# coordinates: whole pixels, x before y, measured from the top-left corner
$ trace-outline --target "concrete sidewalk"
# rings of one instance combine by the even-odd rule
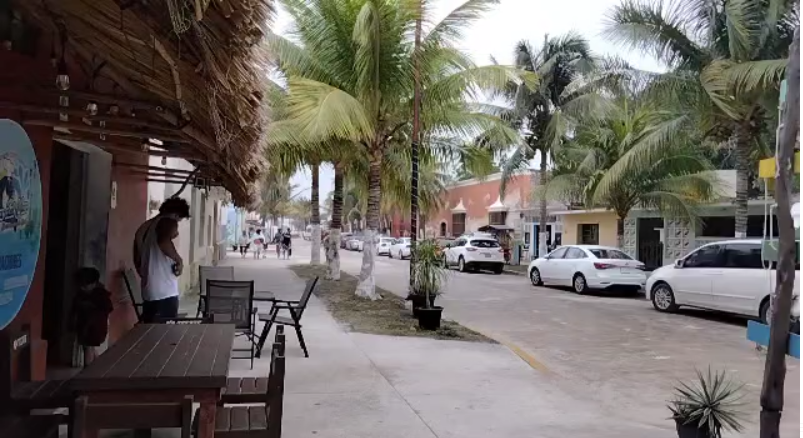
[[[288,333],[288,367],[285,404],[284,435],[288,437],[345,438],[475,438],[515,438],[527,436],[543,438],[644,438],[672,437],[674,431],[639,425],[637,420],[624,413],[621,418],[613,418],[589,403],[569,396],[550,383],[550,376],[533,369],[503,345],[347,333],[333,318],[314,295],[303,318],[305,338],[310,352],[310,358],[304,358],[293,332]],[[306,284],[286,267],[308,261],[307,257],[297,257],[288,261],[269,257],[263,260],[241,259],[238,255],[231,254],[221,264],[235,266],[237,279],[254,279],[257,289],[274,291],[280,298],[298,299]],[[230,374],[238,376],[267,375],[268,359],[263,357],[251,371],[246,360],[233,360]],[[183,305],[194,310],[194,303],[187,301]]]

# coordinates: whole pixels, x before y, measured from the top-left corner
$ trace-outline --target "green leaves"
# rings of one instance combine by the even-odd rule
[[[321,142],[333,139],[342,139],[356,141],[371,141],[375,133],[374,119],[367,113],[365,108],[359,100],[342,90],[324,83],[302,78],[291,77],[289,81],[288,94],[288,111],[291,115],[292,122],[301,130],[300,138],[304,138],[312,142]]]
[[[693,384],[682,382],[675,388],[675,397],[668,406],[674,418],[684,424],[694,424],[701,429],[706,429],[712,438],[721,438],[723,429],[738,432],[742,430],[740,408],[745,405],[741,402],[743,395],[743,385],[735,382],[726,375],[724,371],[714,372],[709,368],[706,374],[696,370],[697,378]]]

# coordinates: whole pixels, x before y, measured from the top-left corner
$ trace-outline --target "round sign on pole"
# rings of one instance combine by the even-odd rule
[[[39,253],[42,219],[42,200],[40,174],[37,160],[31,141],[22,127],[14,121],[0,118],[0,329],[4,328],[16,317],[25,301],[34,275]]]

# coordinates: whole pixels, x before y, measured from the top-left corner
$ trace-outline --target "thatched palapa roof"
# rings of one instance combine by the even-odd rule
[[[85,110],[84,102],[96,102],[100,107],[99,115],[110,114],[102,125],[104,129],[125,128],[125,135],[138,128],[146,138],[164,139],[164,148],[192,162],[199,167],[200,175],[222,185],[231,192],[236,203],[244,206],[254,200],[255,184],[265,165],[260,142],[265,122],[262,93],[267,60],[261,41],[272,12],[270,0],[12,0],[15,10],[21,12],[22,19],[55,36],[54,57],[61,57],[62,50],[70,65],[80,64],[82,70],[93,73],[92,83],[104,80],[113,82],[112,91],[103,94],[70,89],[70,107],[73,112]],[[85,130],[80,121],[97,127],[92,118],[71,117],[67,129]],[[111,136],[101,136],[108,142],[140,141],[136,135]],[[47,84],[56,95],[64,94],[52,84]],[[89,136],[97,139],[100,132],[90,132]],[[114,106],[114,114],[107,110],[110,104]]]

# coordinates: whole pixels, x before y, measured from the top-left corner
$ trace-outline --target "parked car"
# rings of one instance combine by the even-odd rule
[[[411,256],[411,239],[408,237],[403,237],[396,240],[394,244],[390,247],[388,256],[391,258],[398,258],[402,260]]]
[[[389,237],[379,237],[376,247],[377,249],[377,255],[390,255],[390,249],[392,245],[396,242],[396,239]]]
[[[596,245],[567,245],[558,248],[543,257],[538,258],[529,264],[528,271],[532,284],[538,286],[542,285],[571,286],[576,293],[581,294],[594,289],[629,288],[635,290],[640,290],[646,282],[645,264],[633,259],[622,251],[616,248]]]
[[[351,233],[344,233],[339,237],[341,238],[340,243],[340,248],[345,250],[347,246],[347,242],[351,239],[352,235]]]
[[[483,269],[492,271],[496,274],[502,274],[505,262],[502,248],[498,241],[491,236],[484,236],[466,235],[457,239],[445,249],[446,260],[445,260],[447,268],[450,266],[457,266],[461,272],[472,271]]]
[[[348,241],[346,245],[346,249],[354,251],[362,251],[363,241],[363,236],[351,236]]]
[[[655,309],[662,312],[672,312],[683,306],[709,309],[756,318],[766,324],[769,305],[769,298],[776,285],[775,262],[765,262],[762,257],[762,239],[744,239],[714,242],[704,245],[670,265],[662,267],[654,271],[647,282],[647,298],[651,300]],[[800,267],[799,258],[796,264],[795,283],[793,291],[794,303],[792,311],[793,325],[799,320],[800,313],[799,308]]]

